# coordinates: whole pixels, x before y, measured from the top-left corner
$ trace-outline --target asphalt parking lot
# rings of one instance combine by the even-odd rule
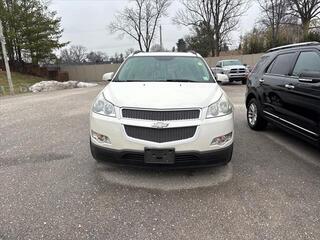
[[[101,88],[77,89],[12,97],[0,98],[0,239],[195,239],[320,239],[320,151],[300,140],[271,126],[265,132],[254,132],[248,129],[246,124],[244,100],[245,86],[235,84],[223,87],[231,98],[235,106],[235,125],[236,131],[234,156],[232,162],[225,167],[197,170],[161,171],[121,168],[96,164],[90,154],[88,141],[89,131],[89,109],[92,101]]]

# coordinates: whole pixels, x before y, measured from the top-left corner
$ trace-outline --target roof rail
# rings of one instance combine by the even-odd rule
[[[307,42],[292,44],[282,46],[273,48],[268,50],[267,53],[276,51],[284,49],[292,48],[297,47],[309,46],[318,45],[320,44],[319,42],[314,41],[312,42]]]
[[[193,50],[189,50],[188,52],[193,54],[195,55],[199,54],[197,52]]]
[[[136,51],[135,51],[131,54],[134,55],[135,55],[144,51],[138,50]]]

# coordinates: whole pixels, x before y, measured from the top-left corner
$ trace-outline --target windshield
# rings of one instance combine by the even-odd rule
[[[229,60],[227,61],[223,61],[223,66],[229,66],[240,65],[244,65],[238,60]]]
[[[160,82],[215,82],[205,63],[201,58],[195,57],[189,57],[155,56],[146,56],[144,57],[132,57],[127,60],[122,67],[116,77],[114,81],[125,82],[131,81],[138,82],[138,81],[145,82],[152,82],[150,81]]]

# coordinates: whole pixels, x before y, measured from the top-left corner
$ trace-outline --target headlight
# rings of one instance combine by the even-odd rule
[[[224,70],[223,69],[222,74],[228,75],[230,72],[230,70]]]
[[[111,117],[116,117],[115,112],[115,108],[113,104],[107,101],[104,97],[103,93],[102,93],[100,94],[99,94],[95,101],[94,105],[93,103],[92,111],[95,113]]]
[[[233,110],[233,108],[232,104],[226,96],[225,94],[222,94],[221,98],[215,103],[209,106],[206,118],[212,118],[219,117],[231,114]]]

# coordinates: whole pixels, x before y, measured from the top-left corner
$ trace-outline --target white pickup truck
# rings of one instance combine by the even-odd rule
[[[249,72],[248,68],[244,65],[238,60],[234,59],[230,59],[232,60],[224,60],[218,61],[215,68],[211,68],[218,81],[224,82],[228,81],[229,82],[240,81],[243,83],[241,84],[246,84],[247,78]]]

